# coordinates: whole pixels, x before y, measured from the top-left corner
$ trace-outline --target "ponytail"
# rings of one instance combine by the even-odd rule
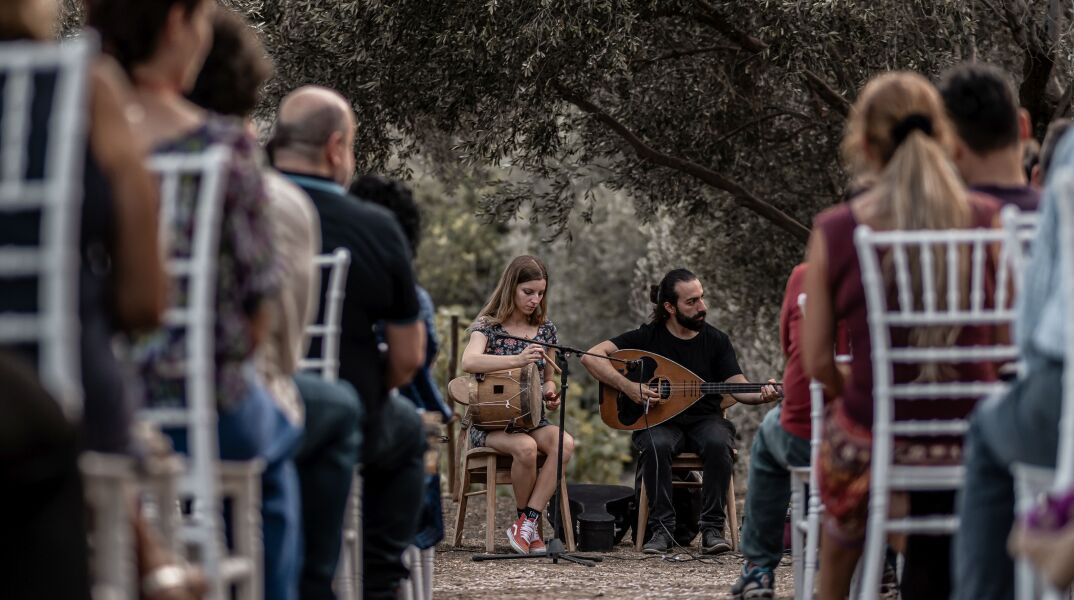
[[[899,230],[939,230],[964,228],[971,225],[971,208],[968,193],[943,148],[931,135],[930,127],[907,125],[907,121],[914,120],[923,123],[921,115],[912,115],[896,124],[892,132],[892,141],[899,141],[881,176],[881,192],[887,194],[893,228]],[[938,245],[926,250],[932,253],[932,287],[936,292],[938,309],[945,310],[948,296],[948,248],[944,245]],[[910,344],[914,346],[930,346],[953,345],[959,334],[960,327],[915,327],[909,332]],[[914,302],[920,305],[923,297],[923,276],[918,248],[911,246],[907,251]],[[937,364],[922,365],[921,379],[931,381],[946,379]],[[961,248],[958,260],[960,273],[968,273],[969,255],[967,248]],[[965,305],[968,301],[968,278],[961,278],[959,298]],[[889,276],[893,269],[891,255],[885,257],[884,267]]]
[[[672,315],[664,308],[665,303],[677,304],[678,296],[675,288],[678,283],[697,280],[696,275],[684,268],[679,268],[668,272],[662,279],[660,284],[650,286],[649,293],[649,299],[655,305],[650,320],[654,324],[662,324],[668,321]]]

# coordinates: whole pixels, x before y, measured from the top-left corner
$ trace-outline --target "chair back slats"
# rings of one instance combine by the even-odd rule
[[[219,582],[223,542],[220,522],[223,507],[217,491],[218,453],[216,421],[214,334],[216,279],[216,258],[219,243],[224,170],[230,155],[228,148],[215,146],[199,153],[180,153],[156,155],[149,160],[149,167],[160,180],[162,229],[173,226],[181,194],[194,194],[193,233],[188,256],[169,248],[166,270],[173,283],[173,291],[185,289],[186,293],[174,293],[164,319],[166,328],[183,331],[185,347],[180,368],[184,379],[185,407],[148,407],[142,410],[142,417],[166,427],[186,428],[189,449],[188,467],[180,482],[180,493],[194,499],[191,515],[180,531],[180,538],[195,548],[201,565],[210,581]]]
[[[0,345],[28,344],[37,346],[37,371],[42,382],[72,420],[80,417],[82,410],[78,308],[79,254],[78,237],[81,212],[82,155],[86,146],[88,65],[98,49],[95,36],[83,35],[64,43],[0,42],[0,97],[4,98],[0,126],[0,213],[38,213],[37,247],[18,246],[0,241],[0,279],[37,279],[37,305],[35,314],[6,313],[0,317]],[[55,77],[46,123],[35,123],[33,117],[35,94],[34,78],[38,76]],[[47,128],[41,173],[29,174],[30,139],[35,127]]]
[[[990,303],[986,286],[987,278],[1003,268],[999,263],[989,261],[989,253],[1006,245],[1008,238],[1003,230],[980,229],[933,231],[898,231],[876,232],[864,226],[858,228],[855,234],[869,309],[870,332],[873,341],[874,375],[877,394],[895,399],[976,397],[996,390],[997,384],[978,382],[920,382],[896,384],[893,379],[893,363],[920,363],[1005,362],[1017,358],[1017,349],[1009,343],[988,345],[950,347],[941,341],[929,346],[892,346],[891,328],[939,326],[1008,325],[1013,321],[1014,311],[998,294],[1005,286],[995,285]],[[946,266],[945,306],[938,306],[939,291],[934,289],[936,256],[942,249]],[[884,276],[885,254],[892,256],[889,262],[895,273]],[[916,256],[919,268],[916,274],[910,264],[910,255]],[[915,290],[915,277],[919,280],[920,291]],[[960,257],[968,257],[968,264],[961,264]],[[882,397],[877,397],[877,405],[884,404]],[[890,306],[893,298],[897,299],[897,306]]]
[[[305,332],[309,338],[321,340],[321,356],[317,358],[304,358],[298,363],[301,370],[318,371],[325,380],[334,381],[338,378],[342,309],[345,296],[345,289],[350,260],[350,252],[344,248],[337,248],[333,253],[319,255],[314,258],[314,265],[320,269],[329,269],[325,294],[321,304],[323,310],[319,311],[322,321],[308,325]]]
[[[957,399],[974,397],[978,398],[1001,392],[1006,389],[1006,384],[1002,382],[937,382],[933,383],[913,383],[890,385],[882,395],[886,398],[901,400],[908,400]]]
[[[1003,382],[919,378],[908,382],[896,382],[896,365],[940,366],[987,362],[1001,363],[1018,359],[1018,349],[994,335],[971,346],[952,346],[951,336],[937,336],[931,341],[909,340],[909,329],[930,327],[1011,326],[1016,315],[1009,302],[1010,275],[1003,275],[1016,244],[1006,230],[981,228],[973,229],[877,232],[866,226],[858,226],[854,233],[867,305],[872,357],[874,415],[869,510],[865,556],[862,566],[861,598],[873,598],[879,586],[884,543],[889,533],[949,534],[959,526],[957,516],[947,515],[893,519],[888,518],[889,495],[893,490],[948,491],[960,489],[966,473],[960,465],[895,464],[895,437],[962,436],[969,428],[965,418],[914,419],[906,417],[896,418],[895,403],[922,402],[950,402],[987,396],[1007,389]],[[935,270],[942,264],[946,270],[942,275]],[[947,289],[934,289],[940,280]]]
[[[0,339],[9,344],[18,344],[31,343],[40,339],[45,328],[44,320],[35,316],[18,316],[0,315]]]
[[[968,425],[966,420],[930,420],[916,421],[910,420],[894,422],[891,426],[891,430],[894,435],[909,436],[939,436],[962,435],[967,431]]]
[[[2,176],[5,181],[19,182],[25,173],[28,142],[30,131],[30,119],[4,119],[0,141],[3,145]],[[10,110],[12,114],[29,115],[32,107],[31,99],[33,94],[32,73],[29,69],[21,69],[9,74],[3,92],[5,111]]]

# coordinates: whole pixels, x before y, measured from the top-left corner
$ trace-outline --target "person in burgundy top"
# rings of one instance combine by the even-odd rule
[[[802,317],[797,297],[803,293],[807,265],[803,263],[795,266],[787,282],[780,314],[780,338],[785,364],[783,376],[783,401],[766,414],[755,436],[751,447],[748,480],[750,484],[746,500],[745,517],[742,528],[742,553],[745,560],[741,576],[730,590],[734,599],[772,597],[774,585],[774,571],[783,556],[783,536],[786,511],[790,496],[789,468],[810,465],[811,409],[810,380],[801,363],[800,348],[800,330]]]
[[[953,160],[967,186],[972,190],[992,196],[1003,205],[1013,205],[1024,211],[1037,211],[1040,197],[1039,190],[1029,185],[1023,163],[1023,148],[1032,135],[1029,113],[1019,106],[1016,93],[1007,74],[997,67],[979,63],[962,63],[946,71],[938,86],[948,114],[956,129]]]
[[[851,112],[843,152],[854,170],[874,174],[875,185],[848,202],[827,210],[816,218],[809,251],[805,286],[810,306],[803,324],[801,355],[808,374],[822,382],[836,399],[828,412],[819,466],[825,522],[821,546],[820,598],[845,598],[864,538],[869,492],[873,413],[871,349],[861,271],[853,239],[854,229],[861,223],[878,230],[950,229],[993,226],[998,206],[991,199],[968,192],[948,159],[955,135],[938,92],[925,78],[911,73],[887,73],[868,82]],[[949,537],[909,536],[901,592],[905,599],[949,596]],[[937,345],[948,339],[958,346],[979,344],[996,335],[989,326],[964,326],[958,329],[933,327],[923,330],[892,329],[893,346]],[[958,463],[962,457],[959,439],[895,440],[895,459],[900,462]],[[991,364],[974,363],[916,368],[911,364],[895,370],[896,382],[924,379],[995,380],[995,369]],[[897,418],[931,419],[966,417],[976,399],[900,402],[895,409]],[[915,493],[910,496],[910,513],[951,512],[954,494]],[[853,350],[849,374],[836,368],[833,351],[837,321],[845,323]],[[946,276],[933,280],[938,297],[946,298]]]

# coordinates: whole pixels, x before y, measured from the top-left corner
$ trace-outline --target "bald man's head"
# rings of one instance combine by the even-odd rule
[[[342,185],[347,185],[354,172],[353,148],[355,135],[355,121],[352,109],[346,99],[332,89],[315,86],[305,86],[290,93],[280,103],[275,132],[271,145],[276,166],[283,170],[311,173],[331,178]]]

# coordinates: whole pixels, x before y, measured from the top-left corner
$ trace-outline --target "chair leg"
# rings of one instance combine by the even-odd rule
[[[640,486],[640,493],[638,511],[638,519],[635,531],[636,540],[635,541],[635,547],[636,551],[641,551],[643,547],[649,513],[646,488],[643,482]]]
[[[804,574],[804,560],[805,532],[798,526],[805,520],[804,500],[803,502],[804,488],[802,479],[793,472],[790,476],[791,492],[791,516],[790,521],[792,544],[792,560],[795,600],[802,600],[808,597],[805,593],[803,588]]]
[[[458,500],[456,493],[456,489],[460,483],[457,480],[456,447],[456,421],[449,421],[447,425],[447,449],[448,457],[447,462],[448,470],[449,492],[452,498],[457,502]]]
[[[470,482],[468,467],[464,458],[461,472],[461,481],[459,485],[458,494],[457,512],[455,522],[455,529],[453,537],[453,546],[459,548],[464,530],[465,516],[468,498],[466,494],[468,490]]]
[[[486,490],[485,494],[486,500],[486,552],[491,553],[494,551],[494,542],[495,520],[496,504],[495,500],[496,492],[496,456],[489,456],[486,460]]]
[[[567,551],[572,552],[576,550],[573,526],[568,496],[566,479],[564,478],[561,483],[560,493],[562,514],[561,523],[563,530],[565,543]]]
[[[727,492],[727,517],[731,546],[732,550],[738,550],[739,526],[737,512],[737,504],[735,494],[735,488],[733,474],[732,474]]]

